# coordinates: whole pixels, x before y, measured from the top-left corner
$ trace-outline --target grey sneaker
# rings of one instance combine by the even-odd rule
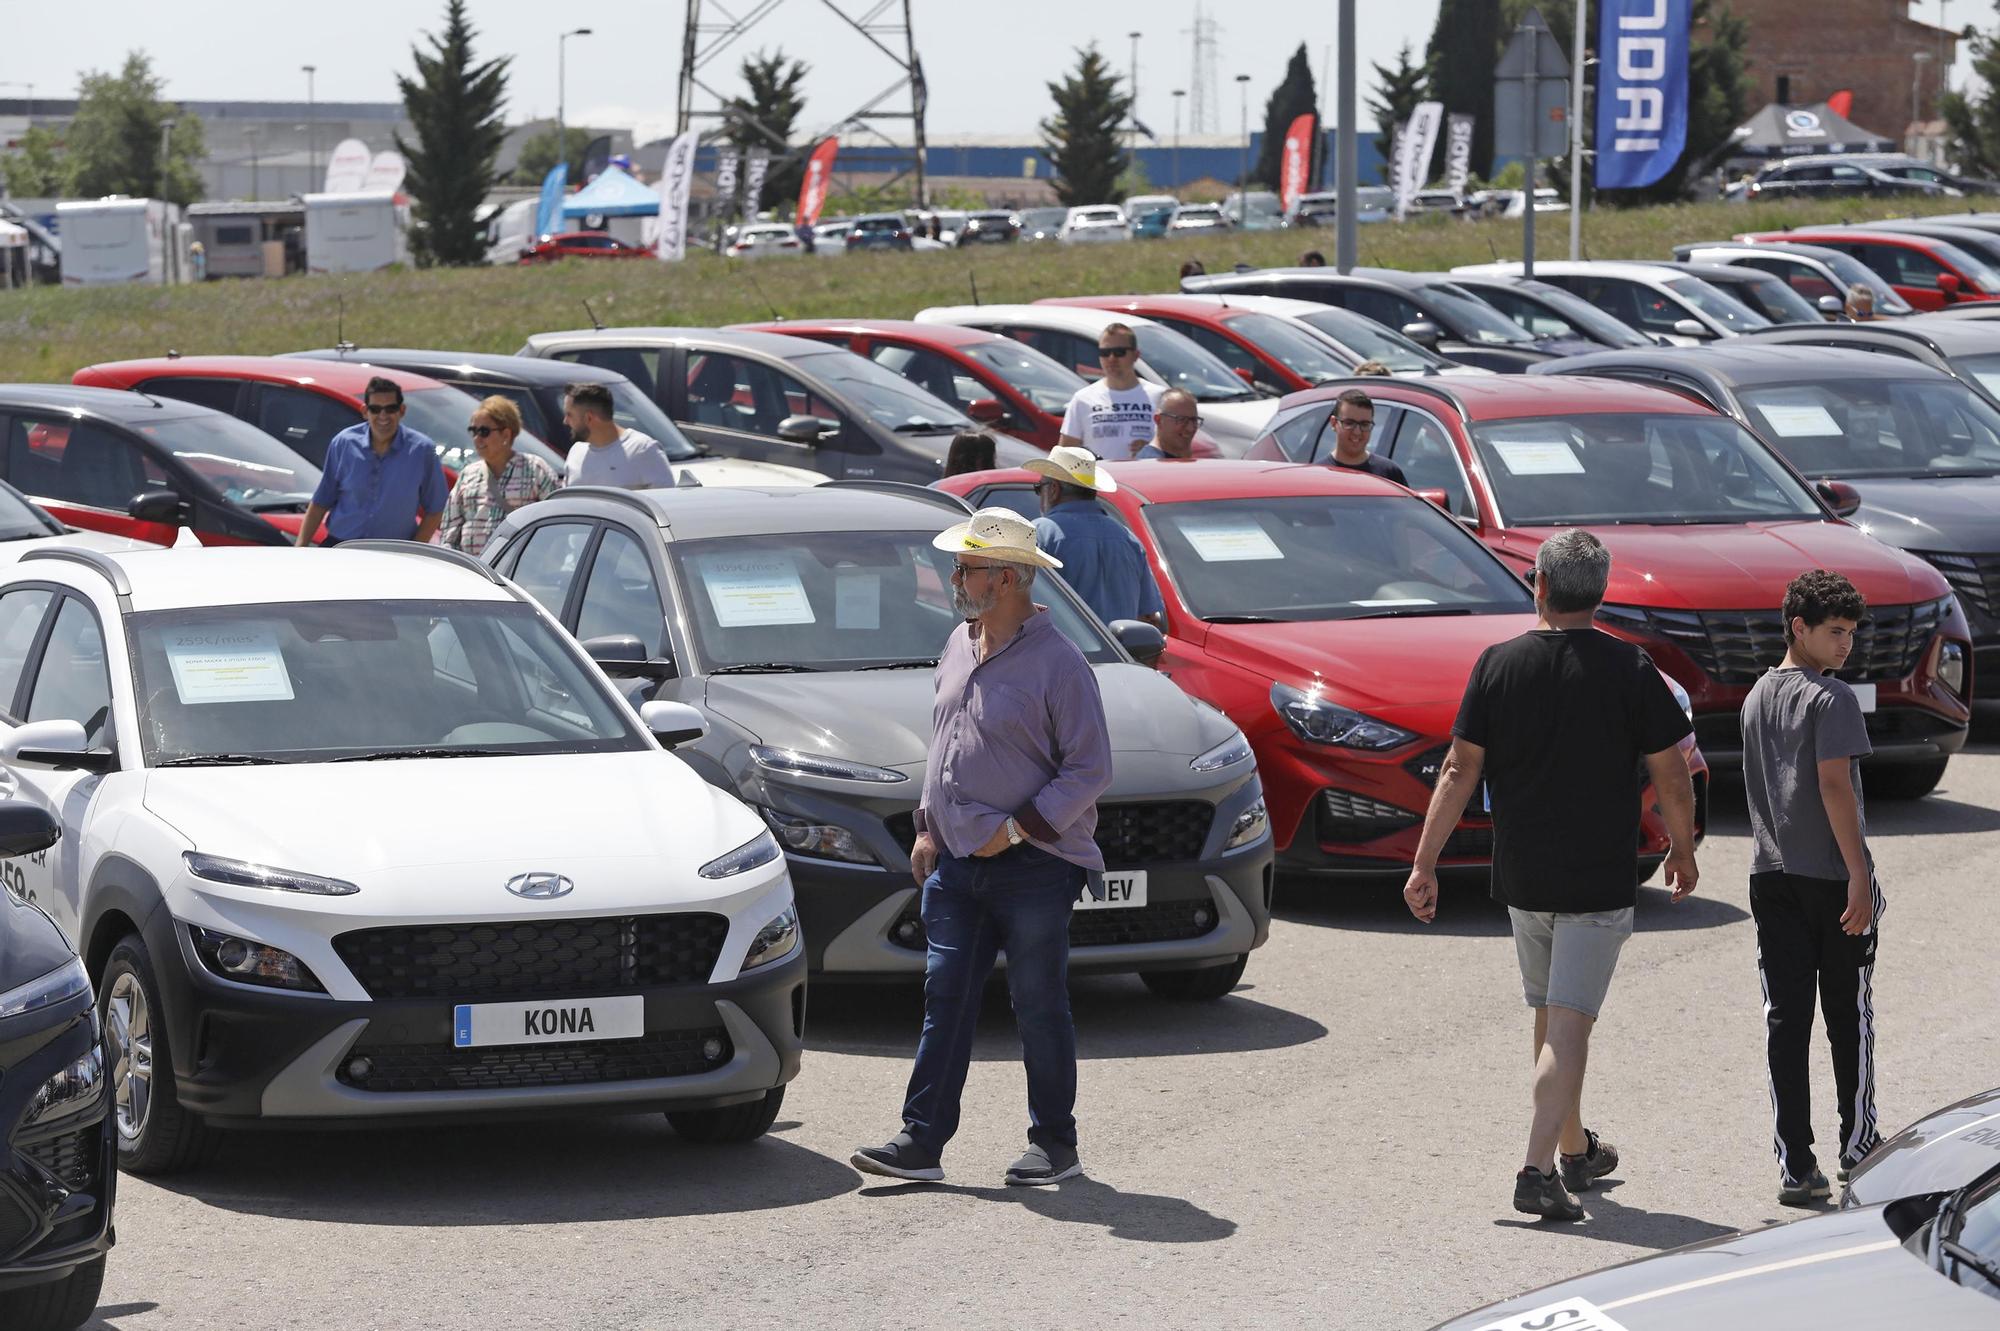
[[[1082,1170],[1077,1151],[1063,1146],[1046,1147],[1033,1145],[1007,1169],[1005,1183],[1011,1186],[1046,1186],[1079,1176]]]
[[[1813,1207],[1815,1203],[1830,1198],[1831,1185],[1822,1171],[1816,1167],[1807,1178],[1797,1182],[1782,1180],[1777,1199],[1781,1205],[1804,1208]]]
[[[1598,1179],[1613,1172],[1619,1164],[1620,1156],[1616,1147],[1601,1140],[1595,1132],[1586,1129],[1588,1148],[1586,1152],[1575,1155],[1564,1153],[1559,1156],[1558,1167],[1563,1183],[1573,1192],[1579,1192],[1591,1186]]]
[[[866,1173],[911,1181],[932,1182],[940,1181],[944,1178],[939,1155],[917,1145],[906,1130],[900,1133],[883,1146],[858,1148],[851,1156],[850,1162],[856,1169]]]
[[[1563,1183],[1560,1170],[1545,1174],[1533,1166],[1525,1166],[1517,1173],[1513,1208],[1520,1212],[1562,1222],[1576,1222],[1586,1218],[1586,1211]]]

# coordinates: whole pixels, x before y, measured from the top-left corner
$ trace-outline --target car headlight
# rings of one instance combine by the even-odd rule
[[[1328,701],[1316,692],[1307,692],[1274,683],[1271,692],[1271,704],[1298,738],[1314,743],[1375,751],[1391,749],[1414,740],[1413,733]]]
[[[198,878],[223,884],[322,896],[343,896],[359,893],[359,886],[351,882],[195,852],[185,852],[183,858],[188,871]]]
[[[702,866],[698,872],[701,877],[715,879],[731,877],[780,859],[782,852],[769,830],[761,832],[751,840]]]
[[[1250,744],[1239,729],[1227,740],[1190,761],[1190,769],[1199,773],[1214,772],[1250,760],[1253,756]]]
[[[1260,797],[1236,816],[1224,849],[1233,849],[1250,843],[1263,837],[1268,832],[1268,815],[1265,800]]]
[[[1947,641],[1941,644],[1937,670],[1938,677],[1954,692],[1963,696],[1966,691],[1966,653],[1963,644],[1955,641]]]
[[[1595,619],[1613,628],[1637,635],[1653,635],[1652,619],[1645,607],[1611,604],[1601,604],[1596,611]]]
[[[197,955],[207,970],[218,977],[240,983],[303,992],[325,993],[324,986],[303,962],[285,950],[222,932],[190,925],[190,935]]]
[[[741,969],[745,971],[780,960],[791,953],[798,944],[799,932],[796,904],[788,904],[784,910],[765,924],[758,932],[751,942]]]
[[[786,850],[799,855],[859,864],[878,864],[878,860],[862,843],[853,831],[840,825],[824,823],[757,805],[758,810]]]
[[[1662,678],[1666,683],[1675,701],[1692,724],[1694,717],[1691,697],[1685,688],[1673,677],[1662,674]]]
[[[882,784],[892,784],[908,781],[906,774],[887,769],[793,750],[752,744],[749,748],[750,757],[760,766],[770,770],[787,773]]]
[[[89,994],[92,987],[83,963],[79,958],[73,958],[61,966],[10,990],[0,993],[0,1019],[10,1018]]]
[[[36,1091],[25,1116],[24,1127],[68,1116],[89,1108],[97,1102],[106,1083],[102,1041],[94,1038],[90,1050],[52,1076]]]

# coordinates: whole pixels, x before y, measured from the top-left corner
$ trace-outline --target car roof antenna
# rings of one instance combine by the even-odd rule
[[[337,314],[335,351],[343,356],[357,349],[356,345],[344,337],[344,292],[337,293]]]
[[[1495,262],[1499,262],[1497,248],[1491,236],[1487,237],[1490,252]]]
[[[600,319],[596,316],[587,299],[582,299],[581,301],[595,331],[602,331],[604,327]]]

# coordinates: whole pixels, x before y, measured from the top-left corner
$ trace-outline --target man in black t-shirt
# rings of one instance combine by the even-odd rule
[[[1335,467],[1365,471],[1407,486],[1404,471],[1395,463],[1369,450],[1369,442],[1374,426],[1374,403],[1363,390],[1356,388],[1344,391],[1337,397],[1335,412],[1327,427],[1335,431],[1335,452],[1331,460]]]
[[[1585,1218],[1574,1193],[1617,1167],[1618,1151],[1581,1124],[1580,1099],[1589,1041],[1622,945],[1631,933],[1636,892],[1642,760],[1672,840],[1664,874],[1677,902],[1696,888],[1694,805],[1689,769],[1678,746],[1693,727],[1645,652],[1592,627],[1608,581],[1610,554],[1590,532],[1569,528],[1544,543],[1536,556],[1535,593],[1539,622],[1533,631],[1485,650],[1471,674],[1404,895],[1417,919],[1430,923],[1437,910],[1436,863],[1484,774],[1494,826],[1492,897],[1508,906],[1526,1000],[1535,1013],[1533,1116],[1524,1165],[1516,1176],[1514,1207],[1523,1212],[1566,1222]]]

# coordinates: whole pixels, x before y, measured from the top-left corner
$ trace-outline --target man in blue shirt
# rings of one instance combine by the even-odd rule
[[[1087,449],[1059,444],[1046,457],[1030,459],[1023,468],[1038,475],[1036,490],[1044,515],[1035,524],[1037,546],[1061,561],[1063,577],[1105,624],[1122,619],[1141,619],[1165,630],[1162,600],[1143,547],[1129,530],[1097,501],[1097,495],[1116,492],[1116,480],[1100,469],[1099,459]]]
[[[438,529],[449,494],[433,440],[402,425],[405,408],[401,386],[380,375],[370,380],[362,396],[368,421],[336,433],[328,445],[321,480],[310,501],[296,544],[310,546],[325,522],[328,545],[364,538],[429,541]]]

